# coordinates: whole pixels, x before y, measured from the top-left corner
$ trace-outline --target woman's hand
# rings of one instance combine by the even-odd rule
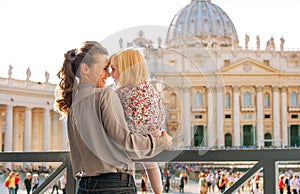
[[[170,149],[172,145],[172,140],[173,138],[169,135],[168,135],[166,131],[162,131],[161,134],[161,136],[166,137],[167,141],[167,149]]]

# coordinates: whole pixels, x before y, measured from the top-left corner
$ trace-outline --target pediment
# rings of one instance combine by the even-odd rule
[[[221,71],[222,73],[237,74],[269,74],[280,73],[280,71],[279,70],[264,64],[262,64],[262,63],[249,58],[245,58],[245,59],[239,61],[228,66],[222,68]]]

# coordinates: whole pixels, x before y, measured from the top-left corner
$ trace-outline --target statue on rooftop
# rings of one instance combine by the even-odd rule
[[[8,77],[11,78],[12,74],[13,67],[10,65],[9,64]]]
[[[121,50],[123,47],[123,39],[121,38],[119,40],[119,44]]]
[[[30,81],[29,80],[31,76],[31,71],[29,67],[28,66],[26,73],[26,81]]]
[[[245,48],[248,49],[249,37],[249,36],[246,32],[245,39]]]
[[[260,38],[258,34],[256,37],[256,42],[257,50],[260,50]]]
[[[283,51],[284,50],[284,46],[285,40],[283,37],[283,35],[280,39],[280,50]]]
[[[275,50],[275,45],[273,35],[270,40],[270,48],[271,50]]]
[[[49,82],[49,78],[50,76],[49,72],[45,71],[45,83],[48,83]]]

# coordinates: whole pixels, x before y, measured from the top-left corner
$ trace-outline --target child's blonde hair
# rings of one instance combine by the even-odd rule
[[[133,86],[149,79],[148,71],[145,58],[144,57],[142,53],[138,49],[128,48],[130,49],[123,50],[111,56],[110,62],[111,61],[115,61],[118,68],[120,77],[118,79],[118,84],[121,88],[122,87],[129,85]]]

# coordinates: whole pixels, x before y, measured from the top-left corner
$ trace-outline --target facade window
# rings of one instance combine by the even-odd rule
[[[270,65],[270,61],[268,60],[263,60],[263,64],[269,66]]]
[[[300,145],[300,125],[291,125],[290,128],[290,146],[292,146],[299,147]]]
[[[198,92],[194,94],[194,102],[193,105],[194,103],[194,108],[201,108],[203,105],[203,97],[201,93]]]
[[[230,133],[226,133],[225,136],[225,147],[232,147],[232,135]]]
[[[292,92],[290,98],[290,104],[293,108],[294,107],[298,106],[298,97],[296,92]]]
[[[169,62],[169,64],[175,65],[176,64],[176,60],[174,60],[170,59]]]
[[[231,115],[229,114],[225,114],[225,119],[230,119],[231,117]]]
[[[267,115],[264,115],[265,120],[266,119],[270,119],[271,118],[270,114],[265,114]]]
[[[246,106],[251,106],[251,96],[250,92],[245,92],[243,98],[243,105]]]
[[[230,64],[230,60],[229,59],[225,59],[224,62],[224,66],[229,66]]]
[[[202,119],[202,115],[195,115],[195,119]]]
[[[298,119],[298,114],[292,114],[291,117],[293,119]]]
[[[194,125],[194,146],[204,146],[204,126],[200,125],[196,125],[195,127]]]
[[[270,106],[270,98],[269,94],[265,94],[264,97],[264,107],[269,108]]]
[[[227,93],[226,92],[225,99],[225,108],[230,108],[231,107],[230,100],[230,95]]]
[[[268,147],[272,146],[272,141],[271,143],[272,137],[273,136],[269,133],[266,133],[264,136],[265,141],[264,146],[267,147]]]
[[[252,125],[244,125],[243,128],[243,146],[249,147],[250,146],[254,146],[255,144],[255,133]]]

